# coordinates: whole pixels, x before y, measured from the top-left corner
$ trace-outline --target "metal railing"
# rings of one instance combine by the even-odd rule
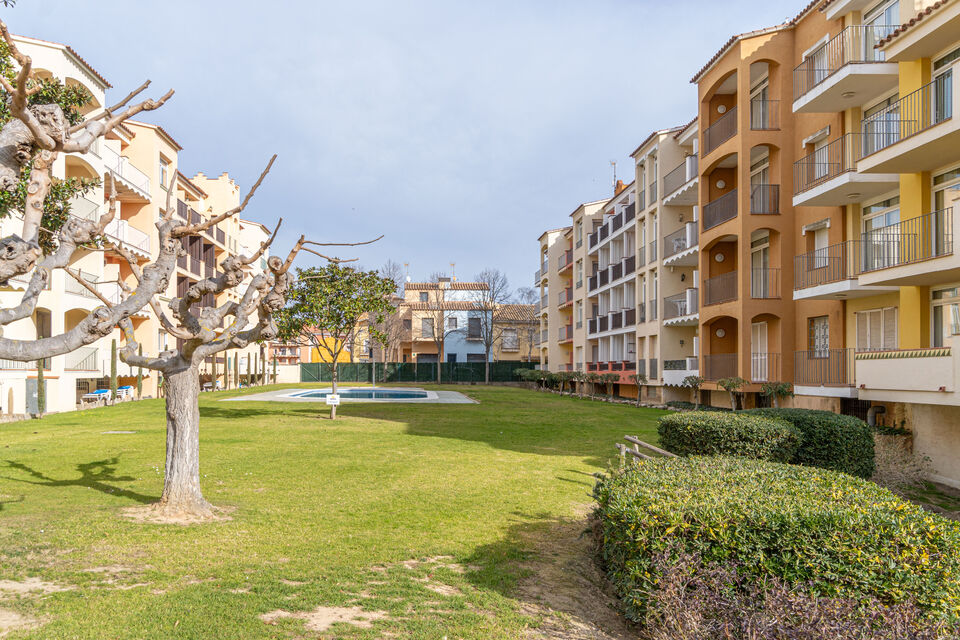
[[[704,279],[704,304],[709,305],[716,304],[737,299],[737,271],[733,271],[710,278]]]
[[[558,258],[558,271],[562,271],[573,264],[573,249],[568,249],[562,254]]]
[[[780,214],[780,209],[779,205],[780,197],[780,185],[776,184],[758,184],[756,185],[751,185],[750,206],[750,210],[751,214]]]
[[[97,203],[82,196],[76,196],[69,201],[70,207],[70,214],[75,217],[96,222],[100,216],[100,205]]]
[[[704,144],[704,154],[708,154],[725,141],[733,137],[737,132],[737,107],[732,107],[709,127],[705,129],[703,134]]]
[[[650,184],[647,190],[652,205],[657,199],[657,181],[655,175],[653,180]]]
[[[97,296],[78,282],[71,276],[67,275],[65,282],[65,292],[72,294],[90,298],[97,299]],[[79,270],[78,274],[83,280],[91,284],[95,289],[98,278],[96,275]]]
[[[634,272],[636,268],[636,259],[634,255],[631,255],[623,260],[623,275],[628,275]]]
[[[636,308],[630,308],[623,311],[623,326],[625,327],[634,326],[636,323]]]
[[[738,189],[734,189],[703,206],[703,226],[705,230],[715,227],[724,222],[737,217],[738,211]]]
[[[572,287],[568,287],[561,290],[558,299],[558,306],[562,307],[573,302],[573,296]]]
[[[750,100],[750,125],[752,130],[779,130],[779,100],[766,100],[755,98]]]
[[[663,298],[664,312],[663,319],[668,320],[694,314],[698,312],[699,291],[697,288],[689,288],[681,293]]]
[[[126,248],[136,250],[148,254],[150,253],[150,237],[145,233],[129,225],[127,220],[114,219],[105,227],[104,232],[108,239],[119,243]]]
[[[622,212],[613,216],[610,220],[611,229],[611,233],[612,233],[620,229],[623,225],[623,216]]]
[[[647,306],[647,310],[649,314],[649,320],[653,320],[657,319],[657,303],[656,299],[650,299]]]
[[[857,133],[847,133],[823,147],[804,157],[794,163],[794,195],[799,194],[847,172],[856,170],[856,163],[861,154],[862,135]]]
[[[854,385],[853,348],[845,349],[829,349],[806,351],[796,351],[794,357],[794,383],[798,385],[823,386],[850,386]]]
[[[673,169],[664,176],[662,180],[663,184],[663,197],[666,198],[695,177],[697,174],[697,156],[687,156],[681,164]]]
[[[560,327],[558,333],[558,338],[560,342],[568,341],[573,339],[573,324],[568,325]]]
[[[737,375],[737,353],[724,353],[722,354],[709,354],[702,356],[703,360],[703,370],[702,374],[705,380],[716,381],[725,378],[732,377]]]
[[[652,263],[656,261],[657,257],[657,242],[654,238],[649,244],[649,262]]]
[[[682,227],[664,237],[663,256],[664,260],[685,250],[697,244],[697,225],[694,223],[687,223]]]
[[[150,178],[143,172],[131,164],[128,158],[120,155],[108,147],[104,146],[101,149],[101,155],[105,168],[126,183],[131,185],[144,194],[150,196]]]
[[[773,299],[780,298],[780,268],[751,268],[751,298],[756,299]]]
[[[952,117],[953,91],[953,72],[938,77],[926,85],[903,97],[895,103],[861,121],[861,129],[863,140],[860,157],[863,158],[928,129]]]
[[[82,347],[66,355],[65,360],[65,370],[92,371],[100,370],[97,356],[98,352],[97,348],[93,347]]]
[[[638,324],[646,322],[646,307],[644,302],[640,302],[637,306],[637,322]]]
[[[863,233],[861,237],[861,272],[868,272],[903,265],[953,254],[953,209],[948,208]]]
[[[804,61],[794,69],[794,100],[801,98],[846,65],[852,63],[872,63],[884,61],[884,53],[874,48],[877,43],[891,33],[899,25],[852,25],[845,28],[836,36],[806,57]]]
[[[847,241],[802,254],[794,257],[794,289],[799,290],[807,288],[854,278],[860,273],[860,243],[855,241]]]
[[[646,204],[646,195],[645,191],[641,191],[637,194],[636,203],[637,211],[642,211],[646,208],[645,202]]]
[[[623,213],[625,222],[630,222],[635,218],[635,214],[636,210],[635,203],[630,203],[624,207]]]
[[[752,352],[750,362],[750,378],[751,382],[759,383],[781,381],[781,374],[780,367],[781,359],[779,353],[761,352]]]

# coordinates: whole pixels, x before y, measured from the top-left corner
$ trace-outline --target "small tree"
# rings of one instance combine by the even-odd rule
[[[648,380],[647,376],[643,373],[633,373],[629,377],[637,386],[637,395],[636,406],[639,407],[640,405],[643,388],[645,384],[647,384]]]
[[[45,412],[46,406],[46,394],[44,374],[44,360],[37,360],[37,414],[42,417]]]
[[[586,375],[583,371],[579,370],[574,370],[571,375],[571,382],[575,385],[578,397],[582,399],[583,393],[583,387],[586,380]]]
[[[364,314],[372,314],[371,333],[377,332],[376,324],[382,322],[385,315],[395,310],[390,300],[395,284],[391,279],[382,277],[375,271],[361,271],[333,262],[321,268],[297,269],[297,278],[288,295],[288,306],[278,314],[278,334],[282,340],[305,342],[329,356],[332,370],[332,393],[336,395],[338,382],[337,363],[351,333]],[[330,419],[336,419],[336,405],[330,405]]]
[[[490,367],[491,353],[495,345],[502,341],[504,325],[497,321],[496,312],[500,307],[508,303],[510,299],[509,283],[505,274],[494,268],[489,268],[482,271],[475,277],[475,281],[486,286],[474,291],[473,303],[479,312],[480,338],[484,347],[485,361],[485,369],[484,373],[485,383],[490,384]]]
[[[586,380],[591,386],[591,399],[597,392],[597,386],[601,381],[601,375],[595,372],[591,372],[586,374]]]
[[[774,407],[779,408],[781,399],[794,396],[792,385],[786,382],[766,382],[761,387],[761,394],[768,397],[771,397]]]
[[[620,378],[619,374],[613,373],[605,373],[601,375],[601,380],[604,384],[606,389],[607,395],[612,398],[614,394],[613,393],[613,384],[617,383]]]
[[[562,371],[555,374],[557,382],[559,383],[559,391],[562,396],[568,383],[571,383],[573,379],[573,372]]]
[[[737,399],[739,395],[739,391],[747,384],[746,380],[738,376],[734,376],[732,377],[724,378],[717,381],[717,385],[724,389],[729,393],[731,401],[731,409],[736,412],[737,408]]]
[[[693,393],[695,407],[695,411],[699,409],[700,401],[700,389],[704,382],[704,378],[695,375],[691,375],[685,377],[682,381],[683,386],[691,389]]]
[[[111,342],[111,353],[110,376],[110,398],[112,402],[116,402],[118,393],[117,378],[117,346],[116,341],[114,338]]]

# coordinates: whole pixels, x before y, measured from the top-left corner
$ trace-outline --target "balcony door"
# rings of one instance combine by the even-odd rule
[[[956,62],[960,57],[960,48],[959,48],[933,62],[933,84],[932,125],[941,122],[951,117],[953,100],[952,93],[953,86],[952,73]]]
[[[761,158],[752,164],[750,177],[751,189],[751,213],[769,213],[773,211],[772,193],[772,189],[769,188],[770,182],[769,156],[766,155]]]
[[[891,0],[881,3],[864,15],[863,24],[863,32],[861,53],[863,61],[884,61],[884,51],[875,48],[879,41],[889,35],[900,23],[900,17],[899,0]]]
[[[765,382],[769,380],[768,351],[768,326],[766,322],[752,323],[751,332],[751,380],[761,382]]]
[[[892,145],[901,138],[912,134],[910,127],[916,126],[916,122],[910,123],[901,121],[900,117],[899,96],[896,94],[864,110],[862,122],[862,133],[864,134],[862,144],[862,156],[866,156]],[[904,127],[902,132],[900,126]]]
[[[767,298],[770,290],[769,245],[769,234],[764,233],[751,242],[751,297],[759,299]]]
[[[900,217],[900,202],[899,195],[891,198],[865,206],[863,210],[862,252],[863,270],[868,271],[885,268],[898,264],[900,253],[900,245],[902,240],[899,227]]]
[[[960,335],[960,287],[952,287],[945,289],[932,291],[932,299],[931,320],[932,324],[931,347],[937,347],[951,346],[950,338],[955,335]]]

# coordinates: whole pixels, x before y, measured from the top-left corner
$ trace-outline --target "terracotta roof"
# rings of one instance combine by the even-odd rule
[[[490,287],[485,283],[479,282],[450,282],[447,290],[485,290]],[[405,290],[436,290],[440,288],[440,283],[431,282],[413,283],[404,283]]]
[[[496,321],[507,323],[513,322],[518,323],[533,323],[537,322],[534,313],[534,305],[530,304],[506,304],[498,307],[494,315]]]
[[[818,3],[824,0],[812,0],[809,4],[804,7],[795,17],[784,23],[777,25],[732,36],[714,55],[690,80],[691,83],[697,83],[702,76],[737,42],[742,39],[788,29],[791,28]]]
[[[177,151],[183,150],[183,148],[162,126],[133,120],[127,120],[126,122],[130,124],[151,128],[158,130],[162,136],[168,139],[172,146],[176,147]]]
[[[205,192],[194,183],[185,175],[180,171],[178,169],[177,174],[178,179],[195,191],[205,197],[209,195]]]
[[[569,215],[571,217],[575,215],[582,207],[590,206],[591,205],[602,204],[606,203],[610,199],[604,199],[584,203],[582,203],[575,208]]]
[[[679,128],[674,135],[674,139],[678,139],[688,128],[698,121],[698,116],[694,116],[694,118],[686,124]]]
[[[443,310],[452,311],[463,311],[476,310],[482,307],[477,303],[466,301],[450,301],[442,303],[439,307]],[[407,305],[410,309],[417,311],[423,311],[438,310],[438,305],[430,303],[412,302],[408,302]]]
[[[87,70],[104,84],[108,88],[113,88],[112,84],[103,76],[98,72],[81,56],[71,46],[56,42],[28,36],[20,36],[14,35],[13,38],[20,38],[26,40],[33,40],[35,41],[62,47],[77,59]]]
[[[915,25],[923,20],[924,18],[940,8],[948,4],[952,0],[939,0],[919,13],[904,24],[899,26],[895,29],[887,36],[879,41],[874,48],[881,48]]]

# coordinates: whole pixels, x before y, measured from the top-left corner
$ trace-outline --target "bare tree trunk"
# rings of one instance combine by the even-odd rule
[[[486,349],[485,356],[485,384],[489,385],[490,381],[490,346],[488,345]]]
[[[338,378],[337,357],[335,356],[332,363],[332,389],[331,393],[336,396],[338,387]],[[330,420],[336,420],[337,405],[330,405]]]
[[[199,372],[196,366],[184,363],[180,369],[165,371],[167,432],[166,445],[165,481],[161,498],[157,506],[164,511],[189,514],[202,517],[212,515],[212,508],[202,495],[199,477]]]

